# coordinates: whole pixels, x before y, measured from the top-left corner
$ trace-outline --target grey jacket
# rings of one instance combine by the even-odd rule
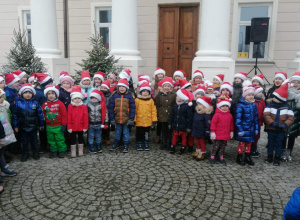
[[[92,126],[97,126],[102,124],[102,111],[101,107],[100,102],[90,102],[87,104],[89,119],[89,125]],[[108,122],[108,114],[106,110],[105,120],[104,124],[107,124]]]

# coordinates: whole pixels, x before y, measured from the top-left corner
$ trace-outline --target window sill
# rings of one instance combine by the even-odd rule
[[[255,61],[236,61],[236,65],[239,66],[244,66],[255,65]],[[258,61],[258,66],[272,66],[276,63],[274,62],[262,61]]]

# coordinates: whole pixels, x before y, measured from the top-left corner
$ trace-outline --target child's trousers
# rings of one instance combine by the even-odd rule
[[[211,155],[213,156],[217,155],[216,154],[218,150],[218,154],[220,157],[224,155],[225,148],[227,145],[227,141],[223,140],[214,140],[213,143],[213,147],[211,151]]]
[[[89,126],[88,135],[88,141],[89,145],[93,145],[94,143],[94,137],[96,140],[96,144],[98,145],[102,144],[101,143],[102,132],[101,125],[97,126]]]
[[[123,136],[124,142],[127,142],[128,144],[130,137],[129,129],[127,125],[128,124],[121,124],[117,123],[116,126],[115,142],[119,142],[120,141],[122,132],[123,132]]]
[[[202,153],[206,153],[206,150],[205,137],[196,137],[196,143],[198,151],[200,148],[201,152]]]
[[[67,149],[67,147],[65,143],[64,133],[62,133],[61,128],[63,126],[47,126],[46,131],[47,131],[47,135],[48,143],[49,143],[51,152],[65,152]]]
[[[239,142],[238,149],[238,154],[243,154],[243,151],[245,147],[245,153],[251,153],[251,144],[253,143],[247,142]]]
[[[71,145],[76,145],[76,137],[78,137],[78,144],[83,144],[84,142],[83,135],[83,131],[72,131],[71,136]]]
[[[283,131],[269,130],[267,131],[268,135],[268,154],[273,154],[273,153],[275,147],[275,155],[277,156],[281,156],[282,150],[282,146],[285,135],[285,132]]]
[[[22,130],[20,135],[21,135],[22,144],[23,150],[23,154],[28,154],[29,152],[29,143],[31,144],[32,148],[32,152],[34,153],[38,153],[37,135],[37,130],[29,132],[24,131]]]
[[[149,141],[149,132],[151,127],[141,127],[137,126],[136,129],[136,141],[138,142],[142,142]]]
[[[173,134],[172,143],[173,146],[176,145],[178,137],[181,136],[182,140],[182,146],[186,147],[187,145],[187,132],[173,130]]]

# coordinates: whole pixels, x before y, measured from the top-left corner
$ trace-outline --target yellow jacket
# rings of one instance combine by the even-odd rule
[[[142,97],[143,96],[138,96],[135,100],[136,109],[135,114],[135,118],[136,126],[145,127],[151,127],[153,122],[157,122],[157,112],[156,107],[153,100],[150,96],[146,98]]]

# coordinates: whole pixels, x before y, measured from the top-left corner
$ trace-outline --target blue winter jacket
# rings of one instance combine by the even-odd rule
[[[255,131],[259,131],[258,111],[255,103],[247,103],[243,97],[241,97],[236,109],[236,119],[235,123],[236,127],[235,133],[236,131],[236,138],[238,141],[245,142],[251,142],[251,143],[255,141]],[[244,136],[239,136],[238,134],[239,132],[243,132]]]
[[[84,96],[85,93],[89,94],[88,95],[87,97],[83,97],[83,101],[82,99],[83,103],[83,104],[87,105],[90,101],[90,96],[89,98],[90,93],[94,90],[92,83],[91,82],[90,86],[84,86],[80,81],[81,91],[82,95]]]
[[[296,188],[291,197],[284,210],[284,214],[282,220],[287,220],[300,219],[300,187],[299,187],[297,188]]]
[[[12,113],[14,111],[16,104],[19,99],[18,92],[17,90],[7,86],[4,88],[6,99],[9,102],[10,106],[11,107],[9,107]]]
[[[71,102],[70,92],[66,91],[64,88],[60,87],[59,90],[59,95],[58,99],[65,105],[66,109],[68,109],[68,107]]]
[[[45,88],[41,86],[39,87],[41,88],[35,87],[36,92],[36,96],[35,94],[34,98],[37,102],[38,100],[39,105],[42,106],[47,100],[46,95],[45,97],[44,92]]]
[[[39,127],[43,127],[44,125],[44,118],[42,109],[40,105],[36,100],[32,98],[28,100],[24,99],[25,98],[20,98],[16,105],[15,111],[13,112],[12,117],[12,122],[13,128],[19,128],[19,130],[23,130],[27,132],[36,131]]]
[[[193,117],[192,130],[192,136],[195,137],[204,137],[209,136],[210,130],[210,125],[212,117],[212,114],[208,114],[204,113],[205,114],[199,114],[196,110]]]
[[[172,129],[178,131],[185,131],[192,128],[192,122],[193,118],[192,109],[187,103],[182,103],[184,104],[179,105],[176,103],[173,108],[169,119],[169,125],[172,125]]]

